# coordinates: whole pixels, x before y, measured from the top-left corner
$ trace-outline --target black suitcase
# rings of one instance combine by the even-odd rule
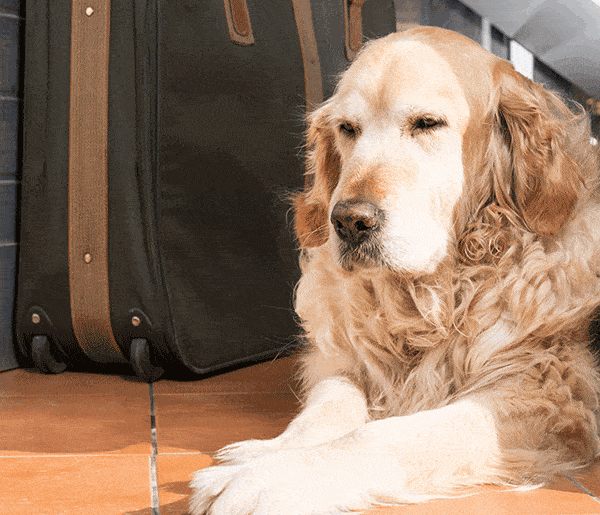
[[[362,43],[362,34],[374,38],[395,30],[393,0],[338,0],[221,0],[156,2],[152,0],[75,1],[31,0],[27,2],[24,161],[21,213],[21,242],[16,325],[21,355],[46,372],[61,372],[69,364],[102,369],[101,363],[130,363],[140,378],[150,382],[179,363],[198,374],[271,357],[294,344],[297,330],[292,307],[293,287],[299,275],[289,217],[289,193],[303,185],[301,150],[304,110],[331,94],[335,78]]]

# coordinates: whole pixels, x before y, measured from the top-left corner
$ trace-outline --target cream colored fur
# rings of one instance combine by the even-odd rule
[[[191,514],[330,515],[386,504],[407,503],[467,493],[473,485],[487,484],[536,486],[590,462],[599,452],[597,420],[600,385],[596,361],[588,345],[588,324],[600,302],[600,199],[598,191],[598,158],[590,144],[586,115],[571,112],[559,98],[517,74],[509,64],[489,54],[468,39],[443,29],[419,28],[371,42],[343,76],[334,96],[309,116],[307,139],[308,177],[306,189],[295,200],[297,234],[302,247],[302,276],[296,291],[296,309],[305,333],[306,349],[300,359],[305,406],[283,434],[272,440],[243,442],[227,447],[217,456],[223,464],[197,472],[192,484]],[[344,246],[329,220],[336,202],[360,198],[376,204],[386,216],[370,241],[370,251],[343,258]]]

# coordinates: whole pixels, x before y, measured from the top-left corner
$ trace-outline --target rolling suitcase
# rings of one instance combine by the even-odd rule
[[[108,0],[82,1],[29,0],[27,6],[24,163],[21,211],[21,241],[16,323],[20,354],[45,372],[59,373],[70,364],[99,369],[106,363],[129,363],[142,380],[154,381],[167,369],[183,366],[199,375],[237,364],[265,359],[294,345],[297,331],[292,308],[293,287],[299,275],[289,216],[289,194],[303,185],[303,164],[300,155],[304,111],[332,93],[335,78],[362,45],[363,36],[376,37],[395,30],[393,0],[317,0],[221,0],[157,2],[153,0]]]

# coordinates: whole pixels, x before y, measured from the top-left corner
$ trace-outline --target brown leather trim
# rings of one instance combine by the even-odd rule
[[[224,0],[230,38],[236,43],[242,45],[252,45],[254,41],[249,13],[246,0]]]
[[[107,156],[108,108],[108,73],[110,10],[110,0],[73,0],[72,7],[69,142],[69,172],[68,247],[71,315],[75,334],[80,346],[87,356],[98,362],[127,362],[115,341],[111,326],[109,303],[108,264],[108,191]]]
[[[358,52],[361,48],[363,43],[362,16],[362,10],[365,0],[342,0],[344,4],[345,22],[345,31],[346,37],[345,42],[346,56],[348,60],[353,60]]]
[[[317,44],[314,30],[310,0],[292,0],[296,24],[298,30],[303,61],[305,84],[306,108],[307,112],[311,110],[323,101],[323,96],[322,77]]]

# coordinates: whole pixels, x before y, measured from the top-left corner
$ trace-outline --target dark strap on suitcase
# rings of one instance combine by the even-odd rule
[[[108,184],[107,161],[108,105],[108,69],[110,14],[110,0],[87,1],[72,0],[69,136],[69,212],[68,216],[70,305],[74,331],[80,346],[87,356],[98,362],[126,362],[112,332],[109,305],[108,254]]]

